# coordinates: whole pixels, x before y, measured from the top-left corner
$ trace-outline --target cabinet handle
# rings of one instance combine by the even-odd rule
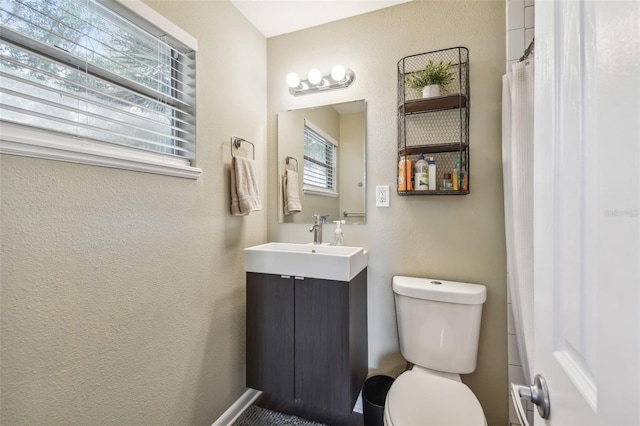
[[[284,279],[289,279],[292,277],[288,275],[281,275],[281,278]]]
[[[294,279],[297,280],[304,280],[304,277],[299,276],[295,276]]]

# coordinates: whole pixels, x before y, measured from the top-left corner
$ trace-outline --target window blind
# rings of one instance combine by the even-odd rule
[[[316,131],[305,122],[304,131],[304,156],[303,179],[303,184],[336,192],[335,183],[336,155],[337,149],[336,145]]]
[[[137,148],[189,159],[195,158],[195,52],[172,39],[150,32],[148,22],[142,27],[131,20],[126,19],[97,0],[0,0],[0,92],[1,120],[97,141]]]

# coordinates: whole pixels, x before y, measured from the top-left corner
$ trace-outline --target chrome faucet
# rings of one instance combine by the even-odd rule
[[[322,244],[322,226],[326,221],[328,215],[321,215],[315,214],[317,215],[313,215],[314,220],[314,224],[309,230],[309,232],[313,232],[313,238],[314,236],[313,244]]]

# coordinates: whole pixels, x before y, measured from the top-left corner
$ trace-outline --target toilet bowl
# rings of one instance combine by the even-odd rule
[[[387,395],[384,411],[384,426],[486,426],[486,420],[481,406],[475,395],[460,379],[460,374],[472,373],[476,367],[482,305],[486,299],[486,289],[483,285],[410,277],[394,276],[393,286],[401,354],[407,360],[415,365],[412,369],[401,374],[394,382]]]
[[[386,398],[384,409],[384,426],[425,426],[429,425],[438,426],[487,426],[481,405],[471,390],[460,381],[420,371],[413,369],[402,373],[394,382]]]

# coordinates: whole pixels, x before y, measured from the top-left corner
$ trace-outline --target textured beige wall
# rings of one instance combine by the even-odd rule
[[[197,105],[198,135],[198,165],[204,172],[198,181],[149,174],[5,155],[0,157],[1,223],[1,424],[86,425],[209,425],[245,391],[245,287],[242,248],[266,241],[266,198],[263,194],[264,210],[239,219],[229,214],[229,137],[236,135],[255,142],[261,193],[266,194],[266,41],[229,2],[173,1],[151,3],[154,8],[199,39]]]
[[[276,113],[285,110],[362,99],[367,99],[367,223],[363,226],[346,226],[345,240],[354,245],[361,245],[369,249],[369,368],[386,370],[398,364],[398,350],[391,281],[393,275],[399,274],[484,283],[488,290],[488,300],[484,306],[477,372],[462,378],[479,397],[490,426],[507,424],[506,260],[505,254],[500,135],[501,78],[505,60],[505,1],[415,1],[368,14],[274,38],[268,39],[268,111],[269,181],[274,182],[277,172]],[[397,134],[396,81],[397,61],[405,56],[453,46],[464,46],[470,49],[471,114],[470,125],[472,193],[466,196],[402,197],[395,195]],[[304,76],[312,66],[327,72],[337,62],[349,67],[358,75],[350,89],[297,97],[290,96],[284,81],[286,74],[292,70]],[[269,241],[309,242],[311,238],[306,225],[278,224],[275,208],[269,208]],[[375,185],[389,185],[392,191],[390,208],[376,208],[374,202]],[[278,187],[270,184],[268,198],[276,200]],[[331,235],[334,225],[327,225],[325,232]]]

